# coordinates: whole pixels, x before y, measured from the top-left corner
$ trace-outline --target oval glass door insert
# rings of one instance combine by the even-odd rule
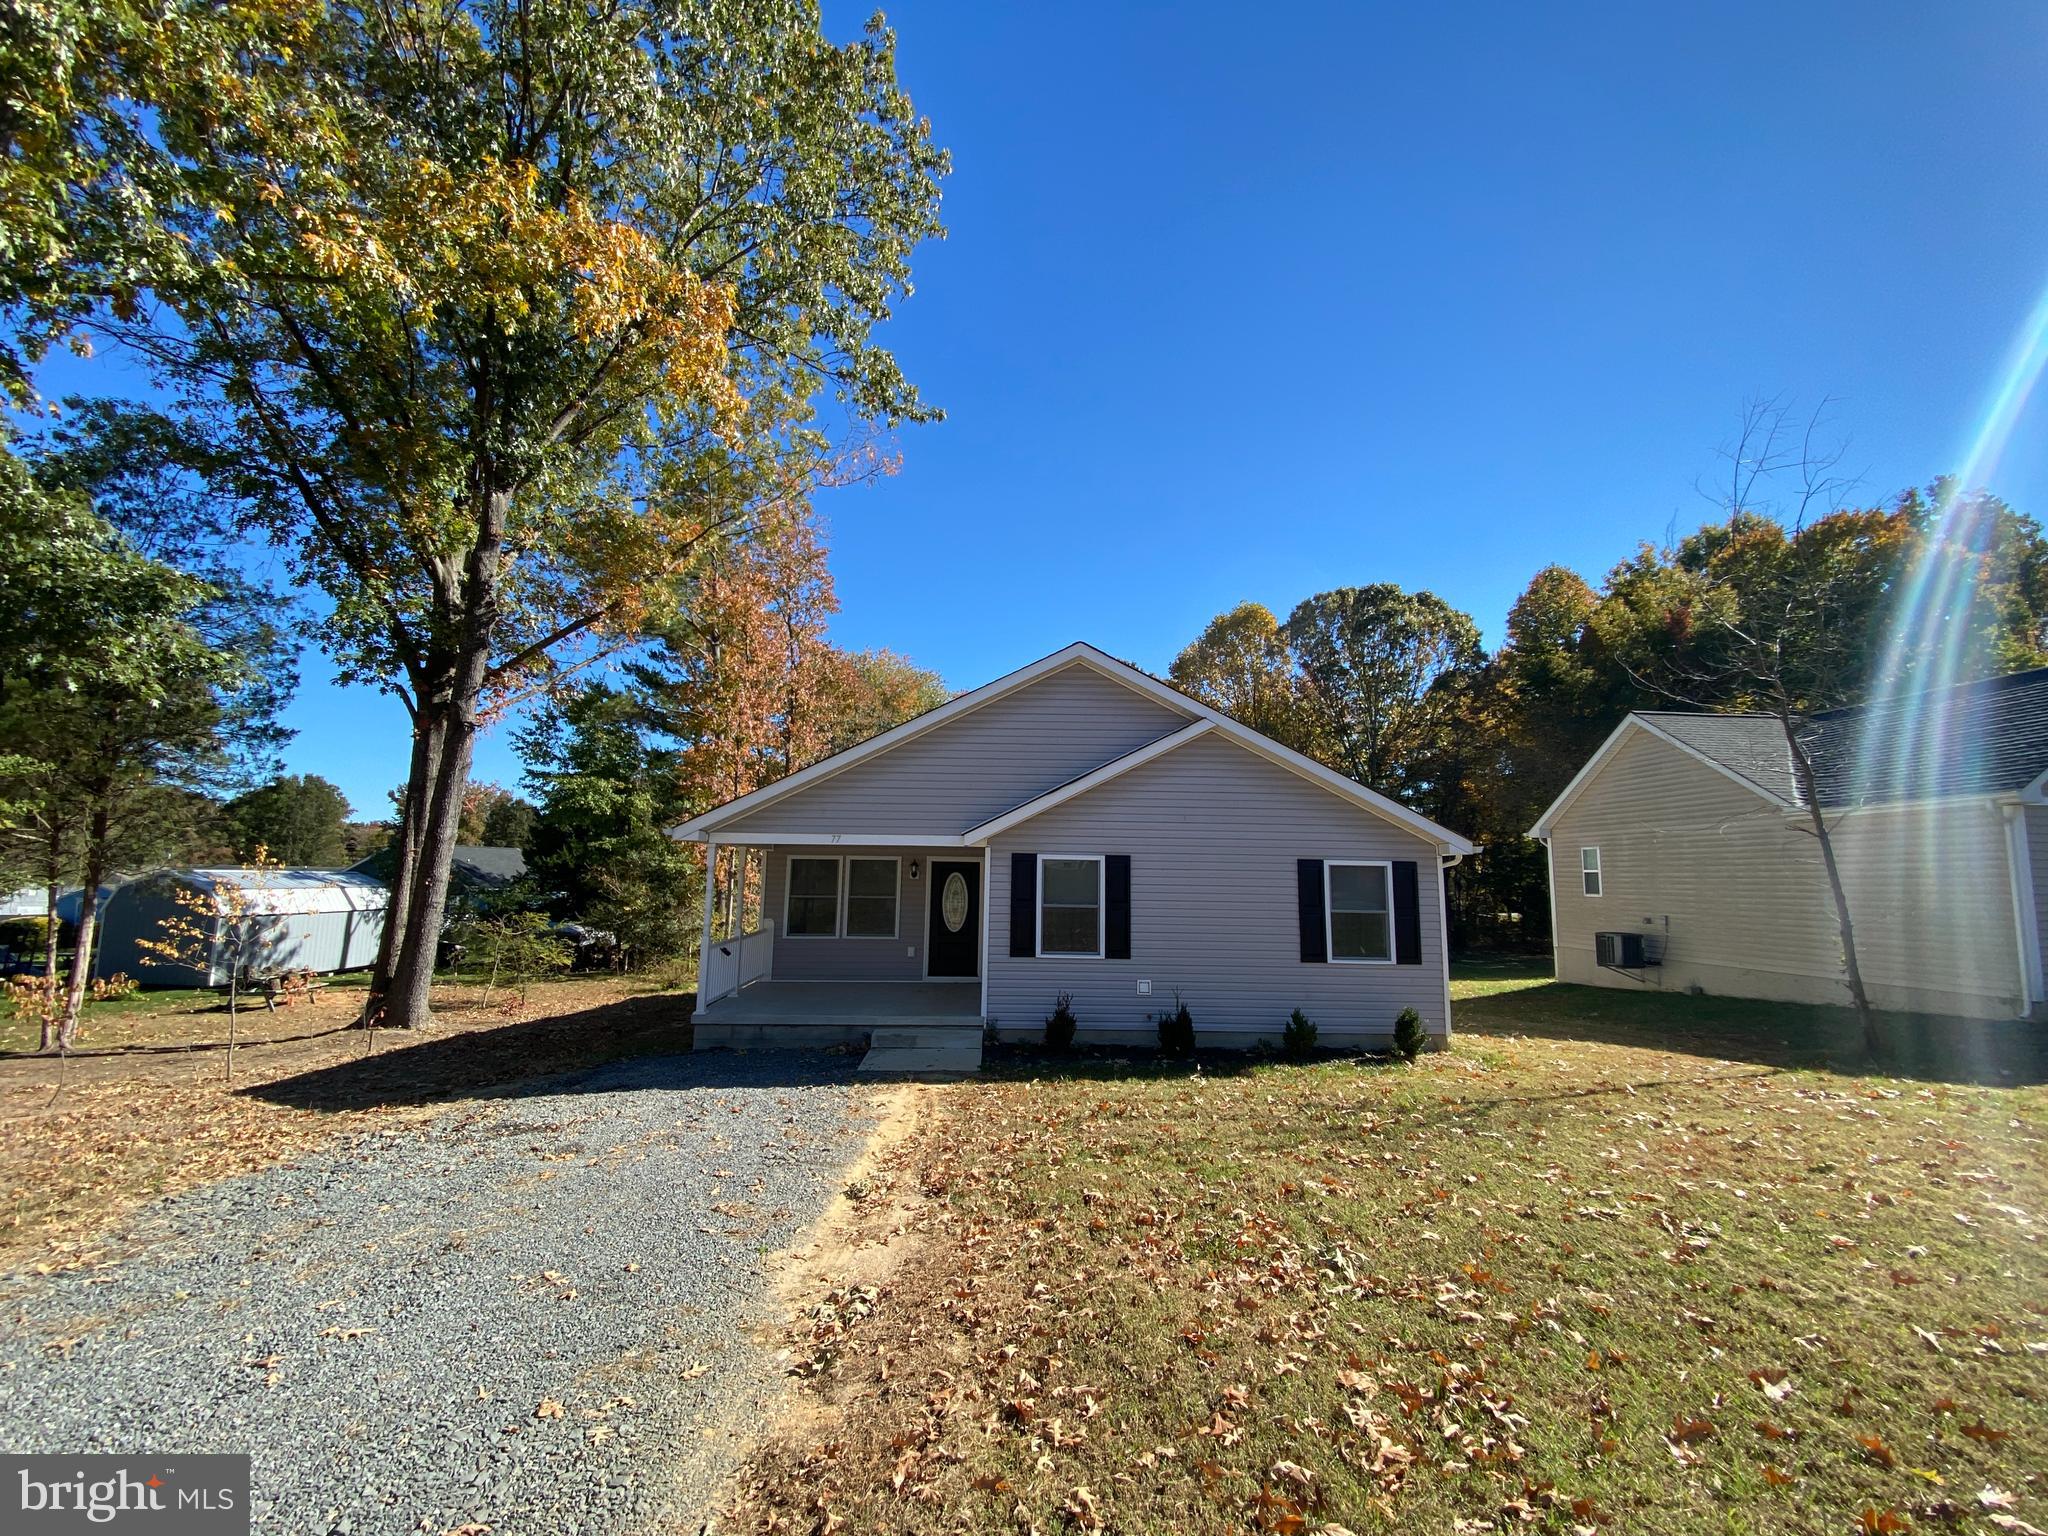
[[[948,932],[958,933],[963,926],[968,912],[969,893],[967,882],[962,874],[956,871],[949,874],[943,886],[941,901],[941,913]]]

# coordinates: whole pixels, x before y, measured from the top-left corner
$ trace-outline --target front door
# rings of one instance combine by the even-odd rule
[[[981,865],[977,862],[932,860],[929,871],[931,897],[927,959],[929,976],[971,978],[978,976]]]

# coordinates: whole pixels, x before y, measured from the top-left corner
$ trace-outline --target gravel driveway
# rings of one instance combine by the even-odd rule
[[[132,1233],[147,1250],[113,1269],[10,1286],[0,1360],[9,1412],[0,1418],[0,1451],[252,1452],[257,1531],[435,1534],[478,1521],[501,1533],[694,1530],[779,1383],[777,1365],[748,1335],[771,1315],[762,1263],[823,1210],[871,1126],[872,1090],[854,1082],[850,1055],[793,1052],[719,1053],[631,1060],[534,1085],[516,1096],[460,1104],[423,1126],[351,1138],[310,1159],[205,1187],[148,1208]]]

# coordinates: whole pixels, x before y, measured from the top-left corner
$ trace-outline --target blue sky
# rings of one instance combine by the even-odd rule
[[[1559,560],[1595,579],[1636,544],[1711,514],[1696,490],[1747,397],[1783,393],[1809,405],[1829,394],[1870,500],[1962,464],[2014,339],[2048,282],[2048,6],[2034,4],[1474,7],[974,4],[911,0],[891,7],[904,82],[956,161],[945,195],[950,239],[919,254],[916,292],[887,331],[907,370],[949,419],[901,433],[899,475],[823,499],[841,602],[837,641],[898,649],[966,688],[1079,637],[1159,671],[1211,615],[1249,598],[1284,612],[1309,592],[1381,579],[1436,590],[1498,638],[1506,608],[1537,567]],[[310,656],[288,766],[334,778],[364,813],[380,814],[406,763],[402,712],[371,692],[328,687]],[[2023,511],[2048,517],[2048,401],[2034,400],[1988,482]],[[514,784],[519,767],[502,728],[479,750],[479,776]],[[866,7],[827,4],[832,30],[849,34]]]

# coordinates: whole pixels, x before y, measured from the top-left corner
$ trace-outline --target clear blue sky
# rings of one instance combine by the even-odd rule
[[[1215,612],[1254,598],[1282,613],[1311,591],[1378,580],[1432,589],[1472,613],[1495,642],[1507,607],[1536,568],[1559,560],[1595,579],[1636,544],[1710,513],[1694,488],[1750,395],[1832,396],[1871,500],[1960,465],[2018,330],[2048,283],[2048,9],[2033,3],[1539,7],[908,4],[890,6],[905,84],[956,159],[946,195],[950,240],[919,253],[916,290],[887,334],[946,422],[901,433],[899,476],[826,497],[844,645],[895,647],[966,688],[1079,637],[1159,671]],[[401,711],[365,691],[329,689],[311,657],[289,766],[337,780],[363,813],[379,814],[406,761]],[[1989,483],[2024,511],[2048,517],[2048,401],[2034,401]],[[479,775],[513,784],[519,767],[502,730],[479,752]],[[867,8],[833,3],[829,24],[845,36]]]

